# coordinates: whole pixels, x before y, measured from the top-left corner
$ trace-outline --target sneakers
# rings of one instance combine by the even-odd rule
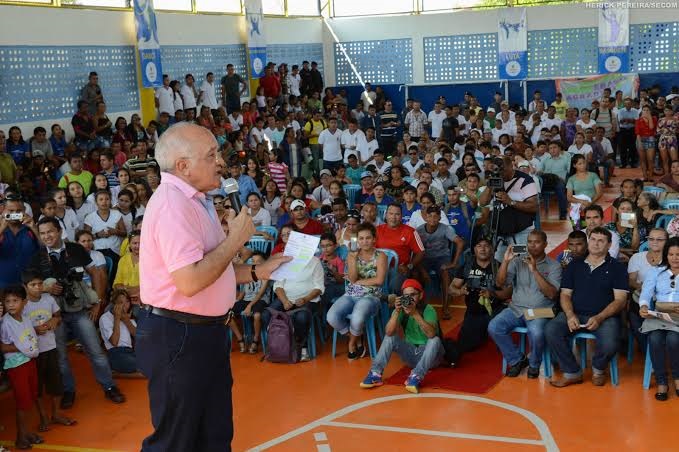
[[[422,379],[420,377],[413,373],[411,373],[409,377],[407,379],[405,383],[405,389],[410,392],[415,394],[419,393],[419,387],[421,383]]]
[[[309,350],[305,347],[301,349],[300,362],[305,362],[310,361],[310,357],[308,351]]]
[[[75,398],[75,392],[65,391],[63,392],[62,398],[60,402],[60,409],[64,410],[72,408],[74,404]]]
[[[366,389],[377,387],[383,385],[383,381],[381,375],[375,372],[370,371],[363,381],[360,383],[360,387]]]
[[[528,367],[528,362],[527,357],[523,356],[520,361],[513,365],[509,367],[509,368],[506,373],[506,376],[514,378],[514,377],[518,377],[524,368]]]
[[[539,377],[540,373],[540,369],[539,367],[535,368],[533,367],[529,367],[527,373],[527,377],[530,379],[535,379]]]
[[[119,390],[116,386],[112,386],[112,387],[106,390],[105,389],[105,394],[106,398],[112,401],[113,403],[120,404],[124,403],[126,401],[125,396],[121,394]]]
[[[360,345],[352,352],[348,352],[348,360],[351,361],[362,358],[366,356],[366,349],[361,345]]]

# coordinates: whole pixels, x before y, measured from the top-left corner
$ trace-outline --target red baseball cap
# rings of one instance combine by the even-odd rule
[[[407,288],[413,288],[417,290],[422,293],[424,292],[423,286],[422,286],[420,282],[414,279],[406,279],[403,283],[401,289],[404,290]]]

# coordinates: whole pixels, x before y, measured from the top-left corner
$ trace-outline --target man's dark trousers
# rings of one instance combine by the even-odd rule
[[[136,349],[140,369],[149,380],[148,388],[152,421],[155,431],[143,441],[142,452],[161,451],[183,451],[220,452],[231,451],[231,441],[233,437],[232,392],[232,378],[230,364],[230,340],[227,325],[191,325],[155,315],[143,309],[140,314],[136,336]]]

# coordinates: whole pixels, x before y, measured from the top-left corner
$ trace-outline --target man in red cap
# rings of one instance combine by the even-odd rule
[[[420,282],[414,279],[406,279],[402,285],[402,296],[396,299],[395,308],[386,326],[384,339],[368,374],[360,385],[363,388],[372,388],[383,385],[382,372],[389,362],[392,352],[396,352],[405,363],[413,369],[405,382],[406,390],[413,393],[418,393],[422,380],[429,370],[438,366],[443,362],[444,350],[441,339],[438,335],[439,331],[437,315],[435,309],[423,300],[424,290]]]

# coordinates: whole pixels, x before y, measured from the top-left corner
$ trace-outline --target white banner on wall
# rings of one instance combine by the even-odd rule
[[[526,8],[502,8],[498,10],[498,68],[501,79],[523,79],[527,78],[527,35]]]
[[[629,11],[628,7],[618,8],[611,7],[604,4],[598,10],[598,23],[599,73],[623,73],[629,71]]]
[[[251,78],[261,78],[264,74],[264,70],[266,63],[266,40],[264,30],[264,19],[262,5],[262,0],[245,0],[244,4],[246,24],[250,71]]]
[[[160,46],[157,33],[157,22],[153,4],[153,0],[134,0],[133,4],[135,21],[137,38],[137,47],[139,54],[142,78],[142,85],[146,88],[162,86],[162,77],[161,54]]]

